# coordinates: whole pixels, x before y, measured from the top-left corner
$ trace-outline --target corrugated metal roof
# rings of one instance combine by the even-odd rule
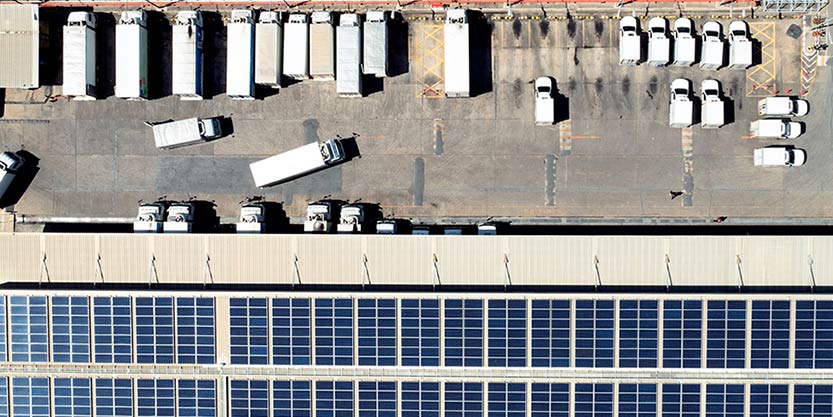
[[[39,15],[38,5],[18,4],[1,4],[0,9],[0,51],[3,51],[3,58],[0,64],[0,88],[37,88],[39,84]]]
[[[0,282],[37,282],[207,284],[497,285],[576,286],[828,286],[833,285],[833,237],[813,236],[410,236],[363,235],[229,235],[1,234],[0,239]]]

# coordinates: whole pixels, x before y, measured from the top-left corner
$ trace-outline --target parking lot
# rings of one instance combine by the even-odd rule
[[[620,67],[617,62],[618,19],[565,19],[526,15],[510,19],[481,16],[474,25],[472,73],[475,98],[442,99],[442,22],[407,18],[396,25],[391,43],[394,76],[366,86],[370,94],[360,99],[337,98],[333,82],[309,81],[293,84],[258,101],[232,101],[225,96],[225,35],[217,15],[207,30],[206,77],[211,98],[200,102],[184,102],[170,95],[170,36],[160,35],[167,24],[161,15],[156,21],[158,51],[152,51],[150,87],[154,100],[130,103],[111,96],[95,102],[44,101],[45,91],[7,91],[0,124],[0,143],[11,149],[24,147],[41,158],[41,172],[15,210],[28,215],[111,217],[133,217],[139,199],[200,197],[216,201],[221,216],[237,215],[237,202],[249,195],[265,195],[286,203],[289,215],[301,215],[307,201],[325,196],[380,203],[386,214],[408,217],[516,217],[539,218],[564,216],[751,217],[827,217],[833,215],[833,161],[830,74],[826,67],[813,65],[814,80],[802,82],[802,40],[784,35],[791,24],[803,25],[800,20],[746,19],[760,46],[756,64],[748,70],[708,72],[696,68]],[[757,98],[775,93],[796,95],[806,89],[811,113],[802,119],[808,131],[794,143],[809,154],[805,167],[763,168],[752,166],[752,150],[776,141],[748,138],[749,121],[756,118]],[[356,136],[363,158],[284,185],[262,190],[255,189],[247,164],[262,157],[335,136]],[[700,81],[710,76],[721,82],[724,96],[734,103],[729,125],[717,130],[668,128],[669,83],[680,76],[691,80],[698,94]],[[169,151],[157,150],[145,121],[230,115],[234,136],[206,144]],[[554,126],[534,126],[533,79],[551,75],[557,82],[560,122]],[[100,84],[112,86],[113,69],[101,51]],[[112,29],[99,33],[99,47],[113,48]],[[684,191],[682,198],[670,199],[668,190]],[[692,17],[698,29],[708,16]]]

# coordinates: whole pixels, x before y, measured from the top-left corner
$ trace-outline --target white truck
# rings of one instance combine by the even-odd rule
[[[132,100],[143,100],[148,98],[147,28],[145,11],[140,10],[122,12],[116,28],[116,68],[115,93],[116,97]]]
[[[702,80],[701,87],[701,96],[702,106],[701,110],[702,120],[701,124],[703,128],[719,128],[725,124],[724,110],[726,105],[720,96],[721,89],[718,81],[711,79]]]
[[[15,204],[19,201],[25,191],[34,179],[34,176],[39,169],[37,166],[39,160],[33,155],[27,151],[22,149],[16,152],[11,152],[7,151],[0,154],[0,209],[6,208]]]
[[[255,31],[255,43],[256,47],[255,60],[255,83],[272,88],[280,88],[281,84],[282,68],[283,24],[278,13],[271,11],[264,11],[259,14],[259,19]]]
[[[164,233],[205,233],[215,231],[220,222],[213,202],[197,200],[192,200],[188,201],[171,203],[167,210],[167,215],[163,224],[163,229]]]
[[[720,23],[713,21],[708,21],[703,26],[700,69],[717,70],[724,65],[724,42],[721,38],[722,30]]]
[[[283,74],[290,78],[297,80],[309,79],[309,28],[308,15],[301,13],[294,13],[290,15],[284,31],[283,66]]]
[[[754,149],[753,157],[755,166],[773,167],[780,166],[802,166],[806,161],[806,154],[805,150],[789,146],[771,146],[767,147]]]
[[[450,98],[459,97],[470,97],[470,30],[467,9],[448,9],[444,26],[444,72],[445,96]]]
[[[332,12],[312,12],[312,23],[309,30],[310,44],[310,65],[309,70],[310,74],[310,78],[320,80],[333,80],[335,76],[335,30]]]
[[[70,12],[67,22],[63,29],[63,95],[71,97],[75,100],[96,100],[96,18],[93,12]]]
[[[191,118],[182,120],[151,124],[152,128],[156,147],[160,149],[172,149],[208,141],[222,136],[222,130],[220,118]]]
[[[366,19],[363,25],[363,46],[362,73],[381,78],[387,76],[388,62],[388,13],[378,10],[374,10],[366,12]]]
[[[304,224],[304,232],[309,233],[331,233],[337,230],[337,223],[340,219],[340,211],[344,202],[340,200],[320,200],[314,202],[308,203],[306,218]]]
[[[675,39],[674,48],[674,59],[672,65],[685,67],[690,66],[695,62],[696,54],[696,41],[693,35],[693,24],[690,18],[677,18],[674,23],[674,35]]]
[[[180,96],[180,100],[201,100],[203,93],[203,20],[201,11],[180,11],[176,17],[175,23],[172,28],[172,94]]]
[[[758,115],[766,117],[790,117],[794,116],[799,117],[806,115],[809,110],[808,101],[790,97],[780,96],[782,97],[766,97],[758,101]]]
[[[162,233],[164,224],[167,217],[167,212],[170,202],[163,199],[153,202],[144,202],[140,201],[137,215],[133,223],[133,229],[134,233]]]
[[[555,123],[555,112],[553,92],[553,80],[549,77],[540,77],[535,80],[534,89],[535,87],[535,121],[536,125],[551,125]]]
[[[236,224],[236,233],[274,233],[279,231],[288,224],[288,219],[281,203],[263,200],[261,196],[253,198],[248,198],[241,203],[240,214],[239,218]]]
[[[632,16],[625,16],[620,19],[619,34],[619,65],[630,66],[637,66],[641,60],[641,36],[639,32],[638,20]]]
[[[344,97],[362,97],[362,77],[361,68],[362,46],[362,34],[360,24],[360,18],[358,14],[342,14],[339,25],[337,29],[337,66],[336,91],[339,96]]]
[[[337,229],[337,233],[375,233],[378,220],[383,216],[379,205],[370,203],[352,203],[342,206],[340,214],[340,220]]]
[[[242,9],[240,10],[232,10],[231,21],[228,25],[227,46],[227,66],[226,81],[227,95],[234,100],[253,100],[255,95],[254,84],[254,26],[255,18],[253,10]]]
[[[660,17],[655,17],[649,20],[648,64],[657,67],[663,67],[667,65],[670,59],[670,40],[667,35],[667,23],[665,19]]]
[[[733,69],[745,70],[752,65],[752,43],[748,36],[747,24],[743,21],[732,21],[729,26],[729,63],[728,68]]]
[[[671,84],[671,94],[669,116],[669,126],[673,128],[683,128],[690,127],[693,122],[693,103],[691,99],[691,94],[690,81],[686,79],[674,79]]]
[[[332,139],[322,143],[311,143],[300,147],[250,164],[250,168],[256,187],[267,187],[287,182],[341,163],[345,161],[346,157],[342,143],[339,139]]]
[[[802,124],[798,122],[793,122],[787,119],[763,119],[750,122],[750,136],[756,138],[796,139],[803,133]]]

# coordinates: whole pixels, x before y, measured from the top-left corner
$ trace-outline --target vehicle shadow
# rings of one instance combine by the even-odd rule
[[[554,102],[554,120],[553,124],[568,120],[570,119],[570,115],[569,98],[561,92],[558,88],[557,82],[553,82],[554,89],[553,87],[552,95]]]
[[[470,74],[471,78],[470,83],[470,96],[475,97],[492,91],[492,33],[494,29],[493,23],[489,21],[482,12],[469,10],[470,26]]]
[[[16,153],[27,161],[22,170],[18,171],[11,182],[7,191],[0,196],[0,208],[8,207],[17,204],[32,183],[40,169],[39,164],[40,159],[33,154],[22,149],[16,152]]]
[[[409,71],[409,43],[408,41],[409,27],[408,23],[404,19],[401,13],[395,13],[395,17],[389,21],[389,43],[388,47],[389,61],[388,75],[392,77],[404,74]]]
[[[172,30],[169,22],[165,15],[160,12],[154,11],[147,11],[148,53],[147,59],[148,71],[148,97],[151,99],[162,98],[172,94]]]
[[[110,13],[96,13],[96,60],[97,70],[96,97],[99,99],[105,99],[114,95],[116,65],[115,48],[115,35],[116,19],[114,15]]]

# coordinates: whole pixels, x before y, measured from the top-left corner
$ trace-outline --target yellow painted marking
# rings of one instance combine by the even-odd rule
[[[569,138],[573,140],[580,140],[584,139],[593,140],[600,140],[601,138],[600,136],[590,135],[570,135]]]
[[[777,90],[776,83],[777,78],[775,22],[758,22],[750,22],[749,24],[752,37],[761,42],[761,63],[751,68],[746,71],[746,92],[747,96],[770,96]]]
[[[377,135],[373,136],[362,136],[363,139],[385,139],[385,136],[383,135]]]

